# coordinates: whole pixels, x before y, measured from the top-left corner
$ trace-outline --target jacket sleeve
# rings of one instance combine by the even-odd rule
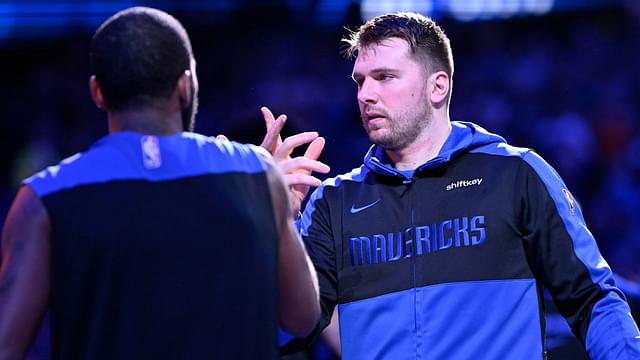
[[[640,334],[631,314],[623,293],[617,288],[609,266],[602,256],[592,235],[586,226],[580,207],[554,169],[534,152],[529,152],[522,156],[528,165],[523,173],[526,188],[520,197],[521,223],[527,256],[535,275],[550,292],[556,305],[569,324],[573,332],[583,343],[591,359],[640,359]]]
[[[323,185],[314,191],[309,200],[301,217],[298,221],[297,225],[309,256],[313,263],[318,276],[320,291],[321,317],[315,328],[309,336],[303,339],[293,339],[282,345],[280,349],[280,354],[290,354],[301,350],[313,343],[330,323],[333,311],[337,301],[337,275],[335,263],[336,256],[328,202],[325,197],[326,187]]]

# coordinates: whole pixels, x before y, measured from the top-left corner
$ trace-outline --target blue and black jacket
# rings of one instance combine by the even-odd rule
[[[382,148],[373,145],[366,156],[363,165],[346,174],[327,180],[312,195],[300,222],[301,233],[319,276],[323,315],[317,333],[328,324],[335,306],[339,308],[343,359],[540,359],[545,357],[545,327],[542,288],[546,287],[576,336],[583,341],[591,358],[636,359],[640,356],[640,337],[622,292],[616,287],[610,270],[585,224],[580,207],[556,172],[534,151],[507,145],[504,139],[470,123],[452,122],[453,129],[438,156],[417,168],[413,176],[406,176],[391,165]],[[303,341],[297,340],[284,348],[295,348]]]
[[[264,160],[252,146],[220,141],[193,133],[179,133],[168,136],[148,136],[132,132],[120,132],[103,138],[89,149],[41,172],[24,181],[41,199],[48,213],[51,225],[52,270],[51,313],[52,359],[275,359],[277,355],[276,339],[277,321],[277,234]]]

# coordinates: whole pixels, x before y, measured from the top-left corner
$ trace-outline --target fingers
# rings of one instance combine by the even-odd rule
[[[268,129],[269,129],[275,120],[275,118],[273,114],[268,107],[264,106],[260,108],[261,112],[265,121],[266,127]]]
[[[271,111],[266,107],[261,107],[261,111],[264,119],[267,131],[263,140],[260,146],[266,149],[271,153],[274,154],[282,143],[280,133],[287,119],[286,115],[281,115],[276,119]]]
[[[321,185],[321,180],[313,176],[300,173],[290,174],[284,175],[284,179],[285,185],[289,187],[297,185],[303,185],[317,187]],[[306,190],[304,193],[306,194]]]
[[[323,163],[322,162],[304,157],[296,157],[296,158],[289,160],[279,162],[278,166],[282,173],[286,175],[296,173],[300,173],[308,175],[312,172],[324,173],[328,173],[330,171],[330,167]]]
[[[281,160],[285,159],[292,153],[295,148],[304,144],[309,143],[313,141],[318,138],[318,132],[304,132],[289,137],[284,140],[282,144],[277,150],[274,156],[277,160]]]
[[[280,133],[286,121],[287,117],[285,115],[281,115],[272,122],[267,129],[265,136],[261,144],[261,147],[265,148],[272,154],[276,152],[282,143],[282,139]]]
[[[261,146],[272,154],[280,169],[284,176],[288,186],[300,185],[315,186],[320,186],[320,180],[310,175],[312,172],[327,173],[331,170],[328,165],[316,160],[320,157],[326,142],[324,138],[318,136],[318,132],[305,132],[288,137],[283,142],[280,133],[287,119],[286,115],[280,115],[276,119],[270,109],[266,107],[261,107],[261,112],[263,116],[267,130]],[[290,158],[291,153],[298,147],[308,143],[309,145],[305,152],[304,156],[293,159]]]
[[[229,140],[225,135],[221,134],[220,134],[216,136],[216,139],[222,141],[229,141]]]
[[[320,156],[325,145],[325,139],[322,137],[317,137],[319,138],[314,139],[309,146],[305,152],[304,157],[314,160],[317,160]]]

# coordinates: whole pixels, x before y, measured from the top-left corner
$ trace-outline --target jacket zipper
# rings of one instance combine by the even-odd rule
[[[410,259],[411,263],[411,272],[414,301],[414,329],[415,333],[414,337],[415,355],[415,359],[421,359],[422,357],[421,351],[422,345],[421,333],[418,309],[420,304],[418,294],[416,278],[417,273],[415,255],[416,247],[415,243],[416,239],[412,239],[411,248],[411,255]],[[406,187],[405,193],[408,197],[408,202],[410,214],[410,224],[411,228],[415,228],[416,224],[415,218],[414,193],[413,189],[416,179],[415,174],[409,179],[404,178],[403,183]]]

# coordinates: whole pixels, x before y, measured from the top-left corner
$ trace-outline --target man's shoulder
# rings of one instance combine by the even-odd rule
[[[529,148],[513,146],[503,142],[497,142],[495,143],[491,143],[477,147],[468,151],[468,153],[481,154],[509,157],[516,157],[523,158],[529,153],[533,151],[533,150]]]
[[[91,151],[88,151],[75,154],[64,159],[58,163],[47,167],[22,181],[23,185],[28,185],[40,198],[50,193],[67,188],[73,187],[77,182],[82,182],[85,177],[99,174],[109,168],[103,162],[99,161],[100,157],[104,156],[104,153]]]
[[[309,203],[314,203],[321,199],[326,199],[328,193],[333,193],[339,191],[344,188],[345,184],[355,184],[364,183],[365,179],[370,172],[370,171],[366,166],[362,165],[355,168],[350,171],[324,180],[320,186],[314,190],[309,199]]]
[[[215,139],[217,138],[195,133],[190,133],[184,132],[179,139],[184,143],[193,145],[197,151],[213,151],[221,156],[232,158],[244,158],[258,156],[264,156],[265,150],[251,144],[246,144],[233,141],[223,140]]]
[[[51,193],[81,185],[96,184],[120,180],[162,181],[209,174],[242,173],[259,173],[265,171],[266,165],[255,146],[220,140],[195,133],[184,133],[165,136],[144,135],[129,132],[110,135],[98,141],[87,151],[76,154],[55,165],[48,167],[23,181],[24,184],[28,185],[41,197]]]
[[[342,186],[345,183],[362,183],[370,172],[370,170],[364,165],[360,165],[360,166],[342,174],[338,175],[334,177],[328,178],[323,181],[321,187],[333,187],[333,188]]]
[[[472,149],[467,153],[474,154],[483,154],[491,156],[495,161],[495,159],[507,161],[518,160],[520,164],[539,176],[546,176],[547,172],[552,177],[560,179],[560,177],[552,166],[534,150],[530,148],[513,146],[506,143],[495,143],[493,144],[489,144]]]

